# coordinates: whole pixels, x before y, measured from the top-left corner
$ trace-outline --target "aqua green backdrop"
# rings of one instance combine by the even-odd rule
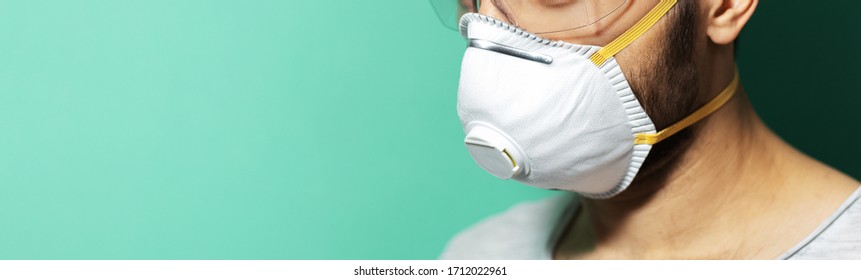
[[[427,1],[162,1],[0,1],[0,259],[434,259],[451,236],[464,227],[520,201],[540,198],[553,193],[497,180],[476,167],[462,145],[463,134],[455,110],[457,79],[464,42],[456,33],[441,26]],[[797,1],[764,1],[741,40],[740,67],[756,108],[774,130],[801,149],[859,179],[858,113],[861,34],[855,16],[861,9],[861,2],[839,1],[840,9]]]

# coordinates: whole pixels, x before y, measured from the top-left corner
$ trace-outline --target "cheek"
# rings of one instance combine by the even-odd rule
[[[654,49],[647,51],[636,49],[632,46],[616,55],[615,57],[629,83],[633,83],[640,84],[652,77],[653,70],[656,65],[656,54],[649,52],[654,50]]]
[[[656,24],[615,56],[623,71],[626,75],[630,73],[649,73],[654,72],[654,68],[661,57],[665,53],[668,20],[665,16]]]
[[[625,76],[635,95],[648,114],[652,115],[650,100],[655,99],[657,92],[653,92],[651,89],[655,81],[658,64],[658,60],[662,51],[657,42],[653,43],[643,40],[638,40],[627,48],[616,55],[615,58]],[[647,44],[658,44],[657,46]]]
[[[511,19],[500,12],[499,7],[498,9],[492,1],[481,1],[481,5],[480,5],[478,13],[484,15],[492,17],[496,19],[504,22],[511,25],[516,25]],[[467,2],[472,2],[472,0],[468,0]],[[469,6],[473,6],[471,3]]]
[[[621,35],[633,26],[657,5],[658,1],[654,0],[646,1],[627,1],[617,10],[598,21],[585,27],[563,32],[549,33],[539,34],[544,38],[577,44],[586,45],[604,46]]]
[[[661,94],[669,94],[666,90],[662,90],[665,86],[666,81],[661,77],[666,69],[661,69],[661,60],[666,52],[666,41],[664,38],[666,34],[667,23],[663,22],[659,22],[626,48],[617,54],[615,58],[631,87],[635,95],[648,115],[656,122],[656,117],[661,120],[659,109],[655,107],[661,105],[659,104],[663,98]]]

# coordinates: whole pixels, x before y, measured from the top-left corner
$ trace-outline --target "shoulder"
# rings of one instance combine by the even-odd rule
[[[440,258],[445,259],[542,259],[546,257],[548,243],[553,236],[560,220],[576,197],[573,193],[563,193],[536,201],[519,203],[505,211],[487,218],[459,233],[449,241]]]
[[[823,226],[825,228],[816,236],[791,256],[790,259],[861,259],[861,187],[853,193],[853,194]]]

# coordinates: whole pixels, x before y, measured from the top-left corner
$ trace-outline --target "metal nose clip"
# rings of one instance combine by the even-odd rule
[[[551,56],[528,51],[508,46],[485,40],[477,39],[469,39],[468,47],[472,47],[486,50],[500,53],[536,62],[547,64],[551,64],[553,60]]]

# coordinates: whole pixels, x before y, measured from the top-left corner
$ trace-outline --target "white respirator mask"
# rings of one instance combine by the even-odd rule
[[[684,119],[659,132],[633,93],[623,72],[613,56],[643,34],[675,5],[676,0],[663,0],[651,12],[625,33],[604,47],[580,45],[545,39],[490,17],[474,13],[465,14],[460,20],[460,32],[469,42],[462,64],[457,104],[459,116],[466,134],[465,143],[470,154],[479,166],[500,179],[513,179],[535,187],[573,191],[591,198],[609,198],[625,190],[636,176],[653,145],[710,114],[732,97],[738,85],[738,73],[726,89],[711,101]]]

